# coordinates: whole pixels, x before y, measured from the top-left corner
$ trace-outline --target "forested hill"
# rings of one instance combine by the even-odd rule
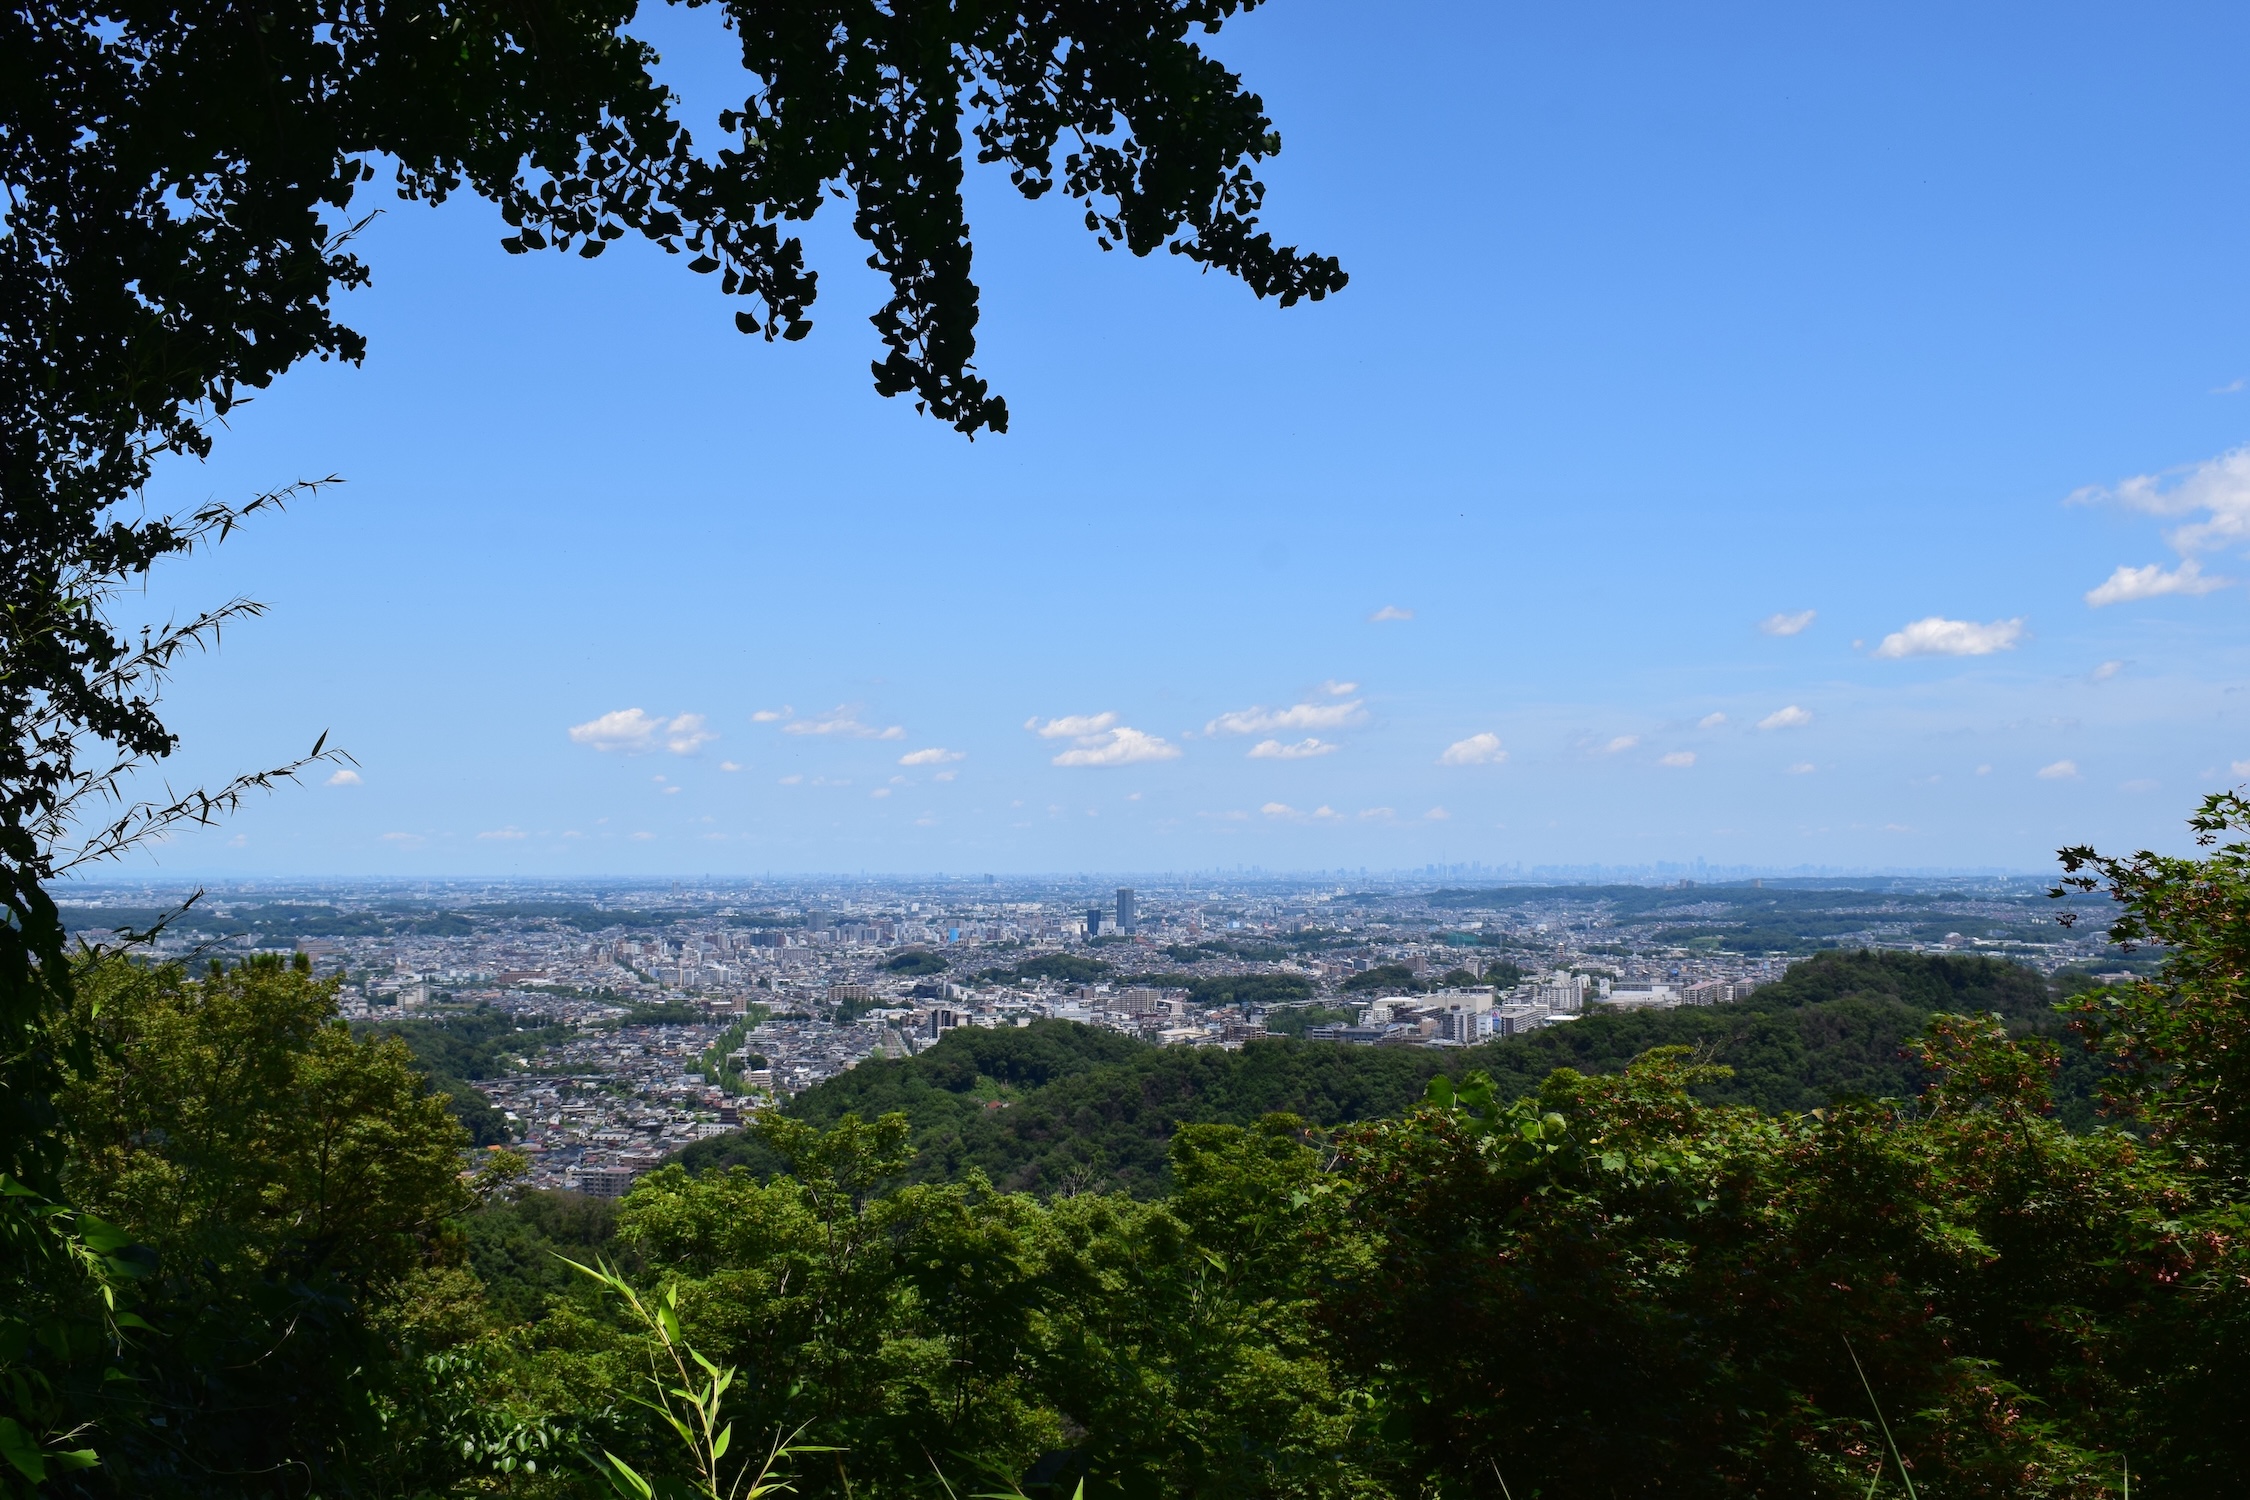
[[[1168,1139],[1184,1123],[1250,1123],[1271,1112],[1289,1112],[1322,1126],[1398,1114],[1419,1099],[1432,1075],[1484,1069],[1511,1095],[1528,1091],[1557,1066],[1607,1073],[1654,1046],[1695,1044],[1736,1074],[1705,1092],[1713,1100],[1791,1112],[1821,1107],[1847,1095],[1912,1097],[1928,1080],[1905,1050],[1933,1012],[2000,1013],[2017,1029],[2061,1037],[2066,1061],[2057,1102],[2073,1124],[2089,1122],[2093,1067],[2061,1030],[2048,981],[2026,968],[1985,958],[1837,951],[1800,962],[1782,980],[1733,1005],[1659,1012],[1604,1013],[1471,1049],[1370,1048],[1272,1038],[1240,1049],[1160,1048],[1075,1023],[1047,1020],[1013,1031],[965,1027],[910,1060],[872,1060],[795,1098],[786,1112],[813,1124],[903,1110],[913,1122],[917,1180],[949,1180],[977,1167],[1002,1187],[1048,1193],[1120,1187],[1145,1197],[1165,1190]],[[692,1145],[678,1158],[692,1169],[740,1162],[764,1173],[775,1165],[752,1137],[738,1133]]]

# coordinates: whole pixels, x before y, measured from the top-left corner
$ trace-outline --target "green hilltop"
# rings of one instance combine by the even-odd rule
[[[1743,1001],[1712,1007],[1596,1014],[1472,1048],[1368,1047],[1270,1037],[1233,1050],[1155,1047],[1117,1033],[1055,1019],[1013,1029],[961,1028],[912,1058],[869,1061],[790,1100],[784,1113],[815,1126],[900,1112],[911,1121],[914,1181],[952,1181],[978,1170],[1000,1188],[1050,1194],[1121,1189],[1149,1198],[1168,1190],[1168,1143],[1183,1124],[1253,1124],[1269,1114],[1290,1114],[1320,1128],[1401,1114],[1422,1097],[1431,1077],[1483,1070],[1508,1098],[1532,1092],[1556,1068],[1611,1074],[1653,1047],[1687,1044],[1734,1075],[1698,1090],[1707,1102],[1749,1104],[1774,1113],[1801,1113],[1854,1097],[1912,1097],[1929,1081],[1907,1047],[1934,1013],[1998,1013],[2016,1034],[2062,1035],[2054,985],[2028,968],[1996,959],[1861,951],[1816,954]],[[740,1164],[766,1175],[781,1165],[752,1134],[739,1132],[696,1143],[675,1158],[691,1170]],[[2081,1049],[2066,1045],[2056,1101],[2066,1123],[2089,1125],[2097,1069]]]

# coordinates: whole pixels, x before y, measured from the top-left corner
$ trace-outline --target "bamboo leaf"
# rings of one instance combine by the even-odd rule
[[[651,1500],[652,1488],[647,1481],[621,1459],[604,1449],[603,1456],[610,1468],[604,1474],[620,1494],[627,1496],[632,1500]]]

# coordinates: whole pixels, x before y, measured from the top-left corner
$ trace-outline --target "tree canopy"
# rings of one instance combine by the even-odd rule
[[[722,1426],[755,1471],[809,1496],[1054,1495],[1368,1500],[1401,1494],[1825,1497],[1914,1494],[2116,1500],[2129,1469],[2144,1494],[2226,1494],[2250,1457],[2236,1409],[2250,1348],[2238,1099],[2224,1082],[2242,999],[2224,966],[2250,905],[2238,876],[2250,806],[2221,800],[2202,813],[2217,851],[2200,860],[2082,856],[2130,936],[2166,944],[2153,978],[2069,994],[2027,970],[1980,957],[1828,952],[1733,1006],[1596,1016],[1476,1049],[1355,1048],[1277,1039],[1240,1050],[1163,1049],[1069,1022],[957,1032],[910,1060],[868,1063],[648,1175],[620,1203],[516,1190],[523,1162],[500,1151],[463,1173],[460,1132],[397,1036],[355,1036],[333,1017],[333,985],[271,959],[199,975],[85,957],[64,1038],[90,1060],[58,1097],[74,1238],[101,1266],[92,1282],[38,1281],[0,1315],[40,1334],[0,1343],[7,1493],[596,1495],[630,1472],[657,1494],[705,1496]],[[476,1027],[422,1046],[426,1066],[472,1071],[494,1042]],[[663,1415],[709,1411],[714,1439],[691,1451]],[[2092,1074],[2074,1084],[2066,1016],[2092,1044]]]

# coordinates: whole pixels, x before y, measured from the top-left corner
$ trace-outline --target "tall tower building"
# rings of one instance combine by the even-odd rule
[[[1116,892],[1116,926],[1120,932],[1129,935],[1136,931],[1135,892],[1132,888],[1119,888]]]
[[[1098,936],[1100,932],[1102,913],[1098,906],[1089,908],[1086,918],[1086,937],[1091,938]]]

